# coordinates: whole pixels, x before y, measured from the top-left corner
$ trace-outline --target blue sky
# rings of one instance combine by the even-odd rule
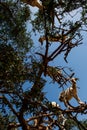
[[[82,100],[85,101],[87,100],[87,90],[86,92],[87,88],[87,45],[83,45],[85,44],[81,45],[78,47],[74,48],[71,52],[68,57],[68,63],[67,65],[63,59],[58,60],[60,59],[57,60],[57,58],[54,60],[56,60],[56,64],[55,62],[52,64],[59,65],[59,63],[64,66],[64,65],[72,68],[75,73],[75,76],[79,78],[78,82],[77,80],[77,86],[81,89],[78,89],[78,93]],[[58,101],[58,99],[56,100],[56,95],[58,95],[58,89],[60,88],[56,87],[59,85],[55,84],[54,86],[51,84],[47,85],[49,86],[48,93],[48,98],[51,100],[55,99],[54,100]],[[52,91],[51,89],[52,87]],[[53,94],[53,98],[52,96]]]
[[[57,57],[52,63],[54,66],[58,66],[58,65],[71,67],[74,71],[75,72],[75,76],[79,78],[79,81],[77,81],[77,86],[81,89],[78,89],[78,94],[82,101],[86,102],[87,100],[87,42],[86,44],[87,40],[87,36],[86,36],[87,34],[84,32],[82,32],[83,38],[83,44],[82,44],[79,46],[73,49],[72,50],[69,55],[67,59],[68,59],[68,63],[69,64],[65,63],[64,59],[60,57],[61,58]],[[48,76],[48,82],[46,86],[45,87],[44,91],[48,93],[46,93],[47,98],[51,101],[55,101],[60,104],[60,105],[63,109],[64,107],[63,103],[60,103],[58,99],[58,98],[60,91],[62,91],[61,87],[60,89],[57,83],[53,84],[50,83],[50,79]],[[75,16],[74,20],[79,20],[80,16],[79,12],[78,14],[75,12],[70,12],[72,13],[68,16],[68,18],[72,17],[70,15]],[[74,105],[78,105],[76,101],[77,100],[73,100],[70,102]],[[31,8],[33,12],[33,13],[37,11],[37,8]],[[37,35],[35,41],[37,40],[37,47],[38,45],[38,37]],[[82,9],[78,10],[78,13],[80,10]]]

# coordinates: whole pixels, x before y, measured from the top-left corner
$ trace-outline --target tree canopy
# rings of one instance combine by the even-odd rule
[[[71,0],[16,0],[18,1],[10,0],[1,0],[0,3],[0,124],[1,130],[33,130],[75,130],[73,129],[82,130],[87,130],[87,120],[81,121],[77,119],[80,114],[87,115],[87,103],[82,104],[78,104],[78,106],[72,106],[72,108],[67,108],[65,105],[65,109],[61,107],[58,103],[49,101],[46,96],[46,93],[44,92],[44,88],[48,83],[48,78],[49,76],[52,85],[58,84],[58,91],[61,87],[65,91],[65,86],[72,85],[71,79],[75,77],[75,73],[72,68],[63,66],[63,64],[57,66],[53,66],[52,62],[57,59],[55,57],[61,57],[61,53],[63,55],[63,59],[68,65],[68,58],[67,58],[70,53],[72,49],[81,45],[83,38],[81,34],[82,31],[87,31],[87,0],[75,0],[77,1]],[[78,12],[79,9],[79,19],[74,19]],[[31,11],[35,9],[35,14]],[[33,8],[37,6],[37,9]],[[75,12],[73,16],[73,11]],[[35,40],[35,36],[37,37]],[[54,49],[50,48],[54,47]]]

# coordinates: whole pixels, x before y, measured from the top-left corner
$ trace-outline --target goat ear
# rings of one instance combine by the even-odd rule
[[[76,81],[80,79],[79,78],[75,78]]]
[[[71,82],[73,82],[79,80],[79,78],[71,78]]]

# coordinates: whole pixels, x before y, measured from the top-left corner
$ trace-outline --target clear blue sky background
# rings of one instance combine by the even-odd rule
[[[83,44],[73,49],[70,53],[67,59],[68,59],[68,64],[66,64],[64,60],[62,60],[64,59],[60,57],[59,59],[59,57],[55,59],[56,60],[51,63],[55,66],[59,66],[59,65],[63,66],[67,66],[72,68],[75,72],[75,76],[79,78],[79,82],[78,80],[77,85],[80,89],[78,89],[78,94],[82,101],[87,102],[87,33],[83,33],[82,31],[83,37]],[[53,84],[50,83],[50,78],[48,78],[48,82],[49,81],[47,85],[45,86],[45,90],[43,91],[47,92],[46,94],[47,98],[51,101],[55,101],[60,104],[60,106],[64,108],[64,107],[63,103],[60,103],[58,99],[58,97],[61,90],[62,92],[62,89],[60,89],[57,83]],[[74,100],[73,100],[70,102],[74,105],[78,105],[76,101]],[[75,19],[79,20],[80,16],[80,15],[77,14],[75,17]],[[32,12],[36,12],[37,10],[37,8],[31,8],[32,10]],[[37,45],[38,43],[38,39],[39,38],[35,37],[35,42],[37,39]],[[74,11],[72,14],[73,15],[75,15]]]

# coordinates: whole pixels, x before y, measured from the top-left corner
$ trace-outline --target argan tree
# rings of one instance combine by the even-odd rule
[[[48,85],[48,77],[49,77],[53,86],[57,83],[58,85],[58,91],[61,87],[65,91],[65,86],[72,85],[71,79],[75,77],[75,72],[72,71],[72,68],[66,67],[61,64],[57,66],[53,66],[52,62],[57,60],[55,58],[61,57],[61,53],[63,55],[63,59],[66,64],[69,62],[67,58],[73,48],[81,46],[83,37],[82,38],[81,32],[82,30],[86,31],[87,17],[87,4],[86,0],[81,1],[81,0],[47,0],[19,0],[15,1],[9,0],[1,0],[0,3],[0,64],[0,120],[0,124],[1,130],[17,130],[15,129],[30,130],[72,130],[76,129],[81,130],[87,130],[87,121],[79,121],[77,117],[81,114],[87,114],[87,103],[82,104],[78,104],[78,106],[71,106],[69,103],[70,107],[69,109],[66,105],[64,110],[58,103],[49,101],[46,96],[44,89],[44,87]],[[80,15],[79,20],[74,18],[79,9]],[[75,11],[75,15],[72,15],[72,11]],[[35,9],[35,13],[31,12]],[[54,49],[51,48],[54,47]]]

